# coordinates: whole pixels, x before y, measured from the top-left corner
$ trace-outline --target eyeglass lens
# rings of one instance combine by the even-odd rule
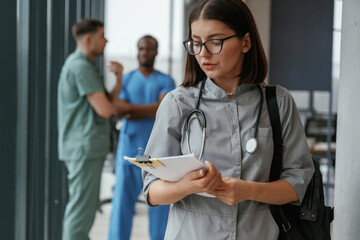
[[[222,47],[222,41],[217,39],[212,39],[214,40],[210,40],[204,43],[202,43],[195,41],[190,40],[185,42],[186,48],[186,49],[190,54],[195,55],[196,55],[200,53],[202,48],[202,45],[204,45],[206,49],[209,53],[216,54],[220,52]]]

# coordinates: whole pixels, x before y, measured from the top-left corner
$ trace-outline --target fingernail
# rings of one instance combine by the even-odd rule
[[[200,175],[204,175],[204,170],[202,168],[200,171]]]

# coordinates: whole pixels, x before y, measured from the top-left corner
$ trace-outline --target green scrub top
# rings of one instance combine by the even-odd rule
[[[83,53],[77,49],[66,60],[62,69],[58,85],[58,143],[59,159],[65,161],[74,161],[82,159],[95,159],[104,158],[110,149],[110,124],[108,120],[98,115],[87,100],[86,95],[90,93],[99,92],[105,92],[103,80],[93,62]]]

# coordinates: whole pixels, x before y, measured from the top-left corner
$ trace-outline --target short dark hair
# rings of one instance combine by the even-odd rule
[[[138,47],[139,45],[142,40],[147,38],[153,40],[155,43],[156,50],[158,47],[158,43],[157,39],[150,35],[145,35],[143,36],[138,40],[137,45]]]
[[[102,23],[101,21],[94,19],[82,19],[73,25],[72,30],[73,35],[75,39],[77,39],[88,33],[93,33],[97,31],[99,27],[104,27],[103,21]]]
[[[267,72],[267,61],[255,22],[250,10],[242,0],[200,0],[194,7],[190,13],[188,22],[189,32],[188,38],[191,39],[192,34],[191,29],[191,25],[195,20],[202,19],[218,20],[225,24],[237,34],[241,34],[241,38],[247,33],[249,33],[251,42],[251,48],[244,56],[244,60],[241,73],[238,74],[241,78],[241,83],[258,84],[262,83],[265,79]],[[203,80],[206,76],[197,62],[195,56],[191,55],[187,52],[187,58],[186,63],[184,80],[182,84],[184,87],[194,86],[199,82]]]

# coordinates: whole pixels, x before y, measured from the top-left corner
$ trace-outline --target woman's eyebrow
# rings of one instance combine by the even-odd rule
[[[207,37],[207,38],[211,38],[221,36],[227,35],[223,33],[215,33],[213,34],[212,34],[208,36]],[[195,34],[192,34],[192,37],[195,38],[199,38],[201,37]]]

